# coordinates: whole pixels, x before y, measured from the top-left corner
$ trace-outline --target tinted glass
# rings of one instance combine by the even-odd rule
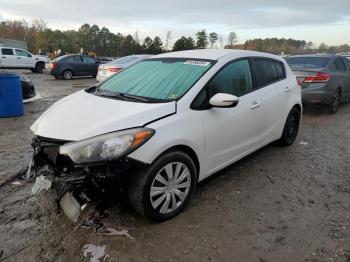
[[[248,60],[239,60],[241,61],[234,62],[228,65],[217,74],[210,82],[208,86],[210,97],[218,93],[225,93],[234,95],[238,97],[242,96],[252,91],[252,80],[250,66]]]
[[[69,62],[82,62],[80,56],[69,56],[71,57],[67,57],[66,61]]]
[[[255,68],[257,81],[258,86],[261,87],[265,86],[280,80],[280,76],[276,65],[278,63],[273,60],[256,58],[254,61]],[[283,75],[281,76],[284,76],[284,72]]]
[[[125,57],[119,58],[111,62],[111,64],[115,64],[113,65],[120,64],[126,64],[132,61],[137,59],[139,57],[135,56],[129,56]]]
[[[201,61],[189,59],[174,59],[165,58],[159,59],[145,60],[123,70],[108,79],[99,86],[99,91],[104,91],[127,94],[150,98],[165,100],[174,100],[185,94],[196,82],[212,65],[211,61]]]
[[[6,48],[2,48],[2,54],[5,55],[13,55],[13,50],[11,49]]]
[[[283,63],[275,61],[274,62],[274,63],[276,67],[278,76],[280,80],[283,79],[287,78],[286,77],[285,73],[285,69]]]
[[[346,66],[348,71],[350,71],[350,59],[345,58],[344,61],[344,62]]]
[[[317,69],[326,67],[327,64],[329,60],[329,58],[321,57],[290,57],[285,59],[291,68],[296,70],[299,69]]]
[[[346,71],[346,68],[342,59],[341,58],[337,58],[335,62],[335,67],[337,71]]]
[[[84,63],[93,64],[95,64],[95,60],[93,58],[85,56],[83,56],[83,59]]]
[[[29,53],[25,52],[24,50],[16,49],[15,48],[16,55],[19,56],[30,57]]]

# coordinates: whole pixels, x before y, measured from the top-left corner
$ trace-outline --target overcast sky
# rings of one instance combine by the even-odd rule
[[[235,31],[238,35],[240,43],[250,38],[283,37],[311,41],[317,44],[324,42],[328,44],[350,44],[350,0],[289,0],[239,0],[150,0],[146,1],[138,0],[58,0],[0,0],[0,14],[3,19],[19,19],[23,18],[29,21],[36,19],[44,19],[50,28],[57,29],[77,29],[82,23],[96,24],[101,27],[106,26],[113,32],[129,33],[133,34],[137,29],[141,39],[147,35],[153,36],[158,35],[164,39],[167,31],[171,29],[174,40],[180,36],[194,36],[195,32],[205,28],[208,33],[214,31],[225,36],[231,31]]]

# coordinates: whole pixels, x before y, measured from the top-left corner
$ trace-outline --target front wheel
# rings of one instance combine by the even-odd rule
[[[341,93],[339,89],[337,89],[333,96],[333,98],[331,104],[329,105],[328,112],[331,114],[335,114],[337,112],[340,102],[341,97]]]
[[[290,111],[286,120],[282,135],[279,141],[281,145],[286,146],[292,145],[294,142],[297,136],[299,130],[300,118],[300,111],[295,107]]]
[[[45,68],[45,64],[42,62],[38,62],[35,67],[35,72],[39,73],[43,73],[43,72]]]
[[[151,219],[157,221],[164,221],[172,218],[179,214],[186,206],[191,198],[195,189],[197,182],[197,171],[193,160],[186,154],[180,151],[173,151],[165,154],[160,157],[151,165],[149,169],[136,175],[131,182],[129,189],[129,199],[136,211],[142,215],[145,215]]]

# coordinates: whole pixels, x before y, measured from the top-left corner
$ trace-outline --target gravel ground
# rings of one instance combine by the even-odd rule
[[[92,253],[102,261],[255,261],[259,262],[278,261],[350,261],[350,128],[350,104],[343,104],[336,115],[328,115],[318,111],[305,111],[299,137],[293,146],[284,149],[273,143],[218,173],[200,184],[194,197],[186,211],[176,218],[164,223],[156,224],[139,217],[131,209],[113,207],[107,210],[105,216],[98,219],[100,224],[93,223],[86,227],[72,223],[62,215],[55,214],[50,199],[50,191],[38,197],[30,196],[31,184],[15,176],[27,164],[31,154],[30,142],[32,135],[28,128],[38,116],[57,99],[94,83],[94,78],[67,81],[55,80],[49,74],[27,74],[35,80],[42,98],[25,105],[25,116],[20,118],[0,119],[0,219],[0,260],[13,261],[90,261]],[[84,217],[89,218],[99,215],[91,208]]]

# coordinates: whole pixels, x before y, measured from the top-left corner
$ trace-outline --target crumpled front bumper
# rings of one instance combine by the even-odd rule
[[[72,221],[77,222],[82,208],[91,201],[103,198],[107,195],[117,196],[119,192],[125,191],[125,189],[128,185],[133,174],[146,166],[141,163],[127,158],[127,157],[110,162],[103,163],[87,166],[89,165],[80,166],[73,163],[69,158],[59,155],[59,146],[68,142],[39,137],[35,137],[32,144],[34,151],[33,160],[30,166],[33,170],[34,176],[36,180],[31,193],[38,194],[43,190],[51,189],[55,195],[55,199],[58,209],[62,209],[64,212]]]

